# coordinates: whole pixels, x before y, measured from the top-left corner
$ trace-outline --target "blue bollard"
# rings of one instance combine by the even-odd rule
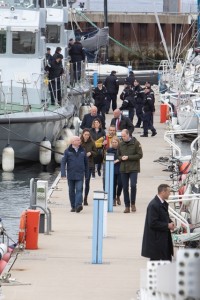
[[[108,193],[108,212],[113,212],[113,195],[114,177],[114,154],[110,153],[109,153],[107,154],[106,155],[105,172],[105,192]]]
[[[107,202],[108,197],[107,193],[104,193],[104,212],[103,227],[103,237],[107,237],[107,218],[108,204],[108,200]]]
[[[92,244],[92,264],[102,264],[103,241],[103,237],[104,209],[104,192],[98,191],[94,191],[94,196],[93,201],[94,199],[93,212],[93,225]]]
[[[98,74],[97,71],[94,71],[93,76],[93,86],[96,87],[97,87],[98,78]]]

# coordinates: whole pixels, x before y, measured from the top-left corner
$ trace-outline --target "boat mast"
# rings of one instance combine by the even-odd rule
[[[104,27],[108,27],[108,17],[107,4],[107,0],[104,0]],[[108,45],[106,45],[105,58],[105,63],[108,63]]]
[[[197,10],[198,17],[197,20],[197,45],[199,48],[200,44],[200,0],[196,0],[198,1],[197,4],[198,5]]]

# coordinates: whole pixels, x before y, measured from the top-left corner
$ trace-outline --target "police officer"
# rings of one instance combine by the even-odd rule
[[[146,87],[150,88],[150,93],[152,97],[154,105],[154,109],[155,107],[155,94],[152,88],[151,89],[151,84],[147,81],[145,84],[145,89]],[[153,112],[152,114],[152,118],[151,121],[153,125]],[[155,113],[155,110],[154,111]]]
[[[133,71],[129,71],[129,75],[130,76],[126,77],[124,84],[131,85],[129,86],[133,87],[135,78],[134,73]]]
[[[119,89],[119,83],[118,79],[116,75],[116,71],[112,71],[110,75],[106,78],[104,84],[107,90],[108,95],[107,93],[106,108],[106,112],[108,115],[109,111],[111,102],[112,100],[112,110],[114,111],[117,107],[117,96]]]
[[[95,105],[97,108],[97,114],[101,114],[104,120],[104,124],[105,123],[105,119],[106,105],[107,91],[101,80],[99,80],[96,88],[94,89],[93,93],[93,97],[95,101]]]
[[[46,51],[47,49],[47,51],[45,55],[46,57],[46,61],[47,65],[49,62],[50,64],[53,59],[53,56],[51,54],[51,48],[47,47]]]
[[[119,109],[123,111],[124,110],[128,110],[129,112],[129,119],[130,119],[132,123],[133,121],[134,114],[135,108],[135,99],[134,94],[132,89],[130,88],[131,89],[127,90],[124,96],[125,98],[120,108]]]
[[[149,128],[152,132],[152,135],[150,136],[154,136],[157,134],[156,130],[153,125],[152,122],[152,115],[155,110],[155,108],[152,94],[150,92],[150,88],[148,87],[146,87],[144,91],[144,95],[143,118],[143,127],[144,131],[143,135],[140,136],[143,137],[148,137],[148,130]]]
[[[69,50],[69,54],[71,57],[71,61],[73,64],[73,69],[75,82],[77,82],[77,80],[80,80],[81,76],[81,62],[84,61],[85,61],[85,52],[82,45],[80,37],[77,36],[75,39],[75,42],[72,44],[70,49]]]
[[[136,114],[138,119],[136,124],[135,126],[136,128],[140,128],[142,121],[143,113],[142,108],[143,110],[144,96],[144,92],[141,86],[140,85],[138,80],[135,80],[134,83],[134,94],[135,102]]]
[[[64,73],[64,71],[62,63],[63,55],[58,53],[54,60],[52,60],[50,64],[49,64],[45,67],[45,71],[48,73],[49,83],[49,88],[51,96],[51,105],[55,105],[55,100],[59,103],[57,104],[61,104],[62,97],[61,92],[61,77]]]

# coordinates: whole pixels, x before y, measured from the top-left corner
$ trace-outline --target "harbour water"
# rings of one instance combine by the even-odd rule
[[[14,242],[17,242],[18,236],[20,216],[23,210],[27,209],[30,204],[30,179],[34,178],[42,180],[47,180],[49,188],[50,188],[60,170],[59,166],[52,163],[48,166],[46,171],[43,171],[42,166],[38,163],[28,163],[30,164],[16,166],[14,171],[10,173],[6,172],[0,171],[0,217],[2,220],[5,229],[9,237],[11,237]]]

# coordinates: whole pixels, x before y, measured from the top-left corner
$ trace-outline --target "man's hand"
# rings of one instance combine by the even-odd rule
[[[128,160],[128,156],[122,156],[122,159],[123,161]]]
[[[168,224],[168,229],[173,230],[174,230],[175,226],[173,222],[169,223]]]

